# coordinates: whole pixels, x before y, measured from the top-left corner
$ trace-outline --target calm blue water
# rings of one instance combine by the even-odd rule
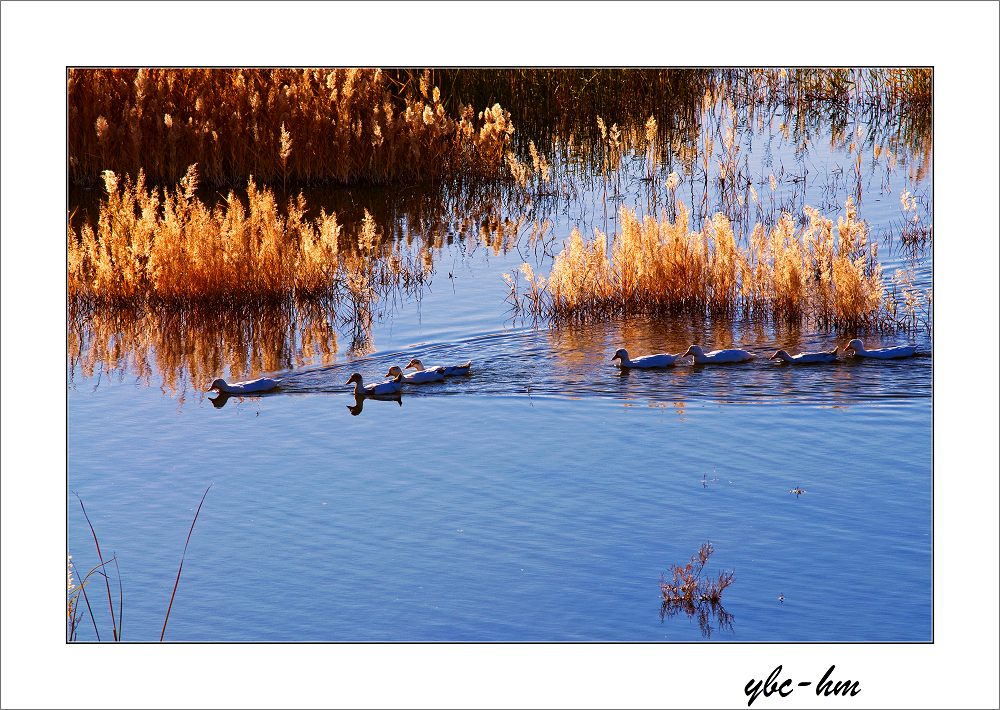
[[[213,402],[196,390],[180,398],[156,375],[145,379],[128,366],[90,378],[73,365],[68,393],[69,552],[82,570],[97,560],[75,493],[83,498],[105,553],[117,553],[124,590],[124,639],[157,641],[188,529],[201,495],[212,484],[192,537],[166,637],[179,641],[931,641],[932,341],[927,333],[866,335],[868,347],[915,341],[923,356],[898,362],[855,361],[792,368],[766,360],[775,349],[814,350],[844,343],[847,334],[685,318],[638,318],[555,328],[511,318],[500,273],[514,271],[526,258],[543,274],[550,263],[544,253],[458,240],[437,252],[434,279],[421,296],[388,306],[371,334],[372,354],[352,359],[343,337],[334,363],[278,372],[286,386],[274,395]],[[833,216],[856,186],[837,171],[852,164],[846,149],[815,139],[807,152],[778,132],[767,144],[746,136],[747,171],[766,182],[769,172],[827,176],[805,184],[781,182],[774,202],[820,204]],[[723,597],[731,623],[660,614],[659,576],[708,541],[716,547],[706,571],[733,570],[736,578]],[[358,409],[345,380],[357,370],[369,381],[416,356],[433,365],[474,361],[473,375],[406,391],[399,402],[368,400]],[[746,347],[760,357],[746,365],[619,373],[609,358],[623,344],[634,354],[681,351],[691,344]],[[902,186],[926,195],[932,173],[867,167],[860,211],[875,235],[892,232]],[[565,210],[552,212],[556,251],[574,224],[614,231],[614,209],[600,216],[592,188]],[[886,273],[912,267],[916,285],[931,288],[931,254],[900,251],[887,242],[879,255]],[[621,202],[644,211],[641,189],[630,182]],[[106,605],[92,599],[102,635],[110,636]],[[79,628],[82,641],[94,637],[88,620]]]
[[[286,394],[229,400],[219,409],[206,399],[181,406],[154,388],[114,382],[70,391],[70,487],[83,497],[105,548],[118,553],[126,592],[126,639],[157,639],[184,539],[202,490],[213,483],[193,536],[168,633],[173,640],[686,640],[704,638],[697,624],[682,615],[659,622],[658,579],[670,563],[683,562],[707,539],[717,548],[708,567],[736,570],[724,602],[735,623],[710,637],[722,640],[928,640],[931,636],[931,454],[930,357],[892,363],[843,363],[793,368],[762,362],[739,366],[620,374],[601,358],[588,367],[550,357],[543,373],[534,368],[542,335],[527,331],[439,350],[443,360],[476,350],[483,364],[474,375],[404,393],[399,403],[370,400],[352,417],[353,397],[344,383],[350,370],[377,371],[399,355],[292,375]],[[78,561],[91,555],[76,499],[70,497],[70,544]]]

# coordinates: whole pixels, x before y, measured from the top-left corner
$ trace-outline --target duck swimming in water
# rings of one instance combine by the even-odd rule
[[[684,354],[684,356],[692,355],[694,359],[694,364],[698,365],[711,364],[720,364],[739,363],[748,361],[754,358],[753,354],[747,351],[739,349],[731,349],[717,350],[706,353],[699,345],[691,345]]]
[[[806,352],[795,355],[790,355],[784,350],[778,350],[768,359],[777,360],[791,364],[799,364],[820,363],[835,362],[837,359],[838,348],[834,348],[832,351]]]
[[[423,370],[408,374],[404,374],[402,370],[397,366],[392,366],[386,376],[391,377],[401,376],[405,384],[419,384],[435,382],[442,382],[445,378],[444,367],[438,367],[434,369]]]
[[[863,358],[880,359],[894,359],[910,357],[915,354],[915,346],[902,346],[892,347],[870,350],[865,349],[863,343],[860,339],[852,339],[845,347],[845,351],[853,351],[855,356]]]
[[[673,366],[677,360],[682,359],[684,355],[663,353],[642,356],[632,360],[629,355],[626,349],[622,348],[617,350],[612,358],[612,362],[619,360],[618,366],[622,369],[640,369],[663,368]]]
[[[354,373],[349,379],[346,384],[355,384],[354,392],[356,399],[360,397],[399,394],[402,389],[402,375],[397,375],[393,379],[384,382],[365,385],[363,381],[363,376],[359,373]]]
[[[419,359],[413,358],[408,364],[405,369],[414,369],[420,372],[442,369],[445,377],[460,375],[469,375],[471,368],[471,361],[461,365],[449,366],[438,366],[426,368]]]
[[[233,383],[228,383],[223,379],[220,378],[213,381],[208,391],[217,391],[224,394],[231,395],[264,393],[276,389],[282,381],[281,379],[265,378],[260,378],[255,380]]]

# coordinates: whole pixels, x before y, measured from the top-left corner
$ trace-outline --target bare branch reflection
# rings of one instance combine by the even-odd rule
[[[717,631],[734,632],[734,616],[725,609],[721,603],[715,603],[707,602],[695,605],[674,603],[665,601],[661,603],[660,614],[661,623],[666,618],[675,616],[682,612],[689,618],[696,617],[702,635],[706,638],[711,638],[713,631],[713,620]]]

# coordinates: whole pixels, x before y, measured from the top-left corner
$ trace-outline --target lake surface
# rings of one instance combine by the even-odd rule
[[[922,356],[893,362],[850,360],[795,368],[766,360],[773,351],[828,349],[850,335],[811,328],[681,317],[641,317],[559,326],[514,316],[502,277],[527,261],[543,275],[573,226],[615,231],[617,204],[656,214],[638,163],[624,166],[623,187],[611,202],[597,180],[581,185],[572,199],[531,206],[531,219],[549,218],[548,247],[528,244],[525,227],[501,244],[471,237],[452,221],[417,220],[406,190],[380,194],[383,223],[394,225],[390,238],[433,244],[434,278],[422,291],[384,305],[361,348],[341,329],[330,357],[302,355],[245,374],[285,376],[284,389],[272,395],[211,401],[199,371],[171,380],[163,347],[145,353],[148,369],[136,366],[134,353],[88,363],[69,358],[68,494],[69,550],[82,570],[97,560],[75,493],[83,498],[105,553],[117,554],[124,591],[124,640],[157,640],[193,513],[206,487],[212,485],[190,541],[166,639],[183,641],[932,641],[932,342],[930,332],[864,334],[867,348],[912,341]],[[920,197],[922,216],[930,223],[931,155],[897,147],[902,168],[866,152],[859,191],[849,139],[870,134],[863,121],[835,129],[821,123],[813,135],[783,135],[780,117],[748,121],[741,138],[748,173],[775,207],[811,204],[834,218],[848,195],[858,195],[859,215],[870,223],[886,276],[908,268],[917,287],[932,288],[931,248],[903,249],[893,237],[901,218],[899,195],[904,186]],[[689,559],[706,540],[716,548],[705,572],[735,571],[723,600],[727,617],[661,616],[660,575]],[[367,400],[359,409],[345,381],[356,370],[372,381],[415,356],[432,365],[473,361],[472,375],[405,390],[399,402]],[[620,373],[609,360],[618,347],[633,354],[682,351],[691,344],[746,347],[760,357],[748,364]],[[361,204],[363,192],[342,191],[324,198],[330,205]],[[702,183],[686,177],[677,195],[697,204]],[[726,199],[706,188],[710,211]],[[782,176],[776,191],[761,187],[771,174]],[[93,639],[93,629],[82,624],[80,640]],[[749,228],[764,210],[746,215]]]

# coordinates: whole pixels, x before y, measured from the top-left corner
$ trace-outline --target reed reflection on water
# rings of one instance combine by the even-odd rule
[[[72,385],[77,372],[87,380],[107,374],[128,372],[148,386],[156,375],[161,379],[161,389],[173,396],[184,396],[189,389],[199,390],[220,375],[247,380],[254,373],[285,370],[311,363],[330,364],[339,351],[332,309],[315,303],[302,303],[295,306],[283,304],[262,304],[229,309],[195,307],[182,310],[146,305],[128,309],[95,308],[86,312],[70,312],[68,337],[69,380]]]

